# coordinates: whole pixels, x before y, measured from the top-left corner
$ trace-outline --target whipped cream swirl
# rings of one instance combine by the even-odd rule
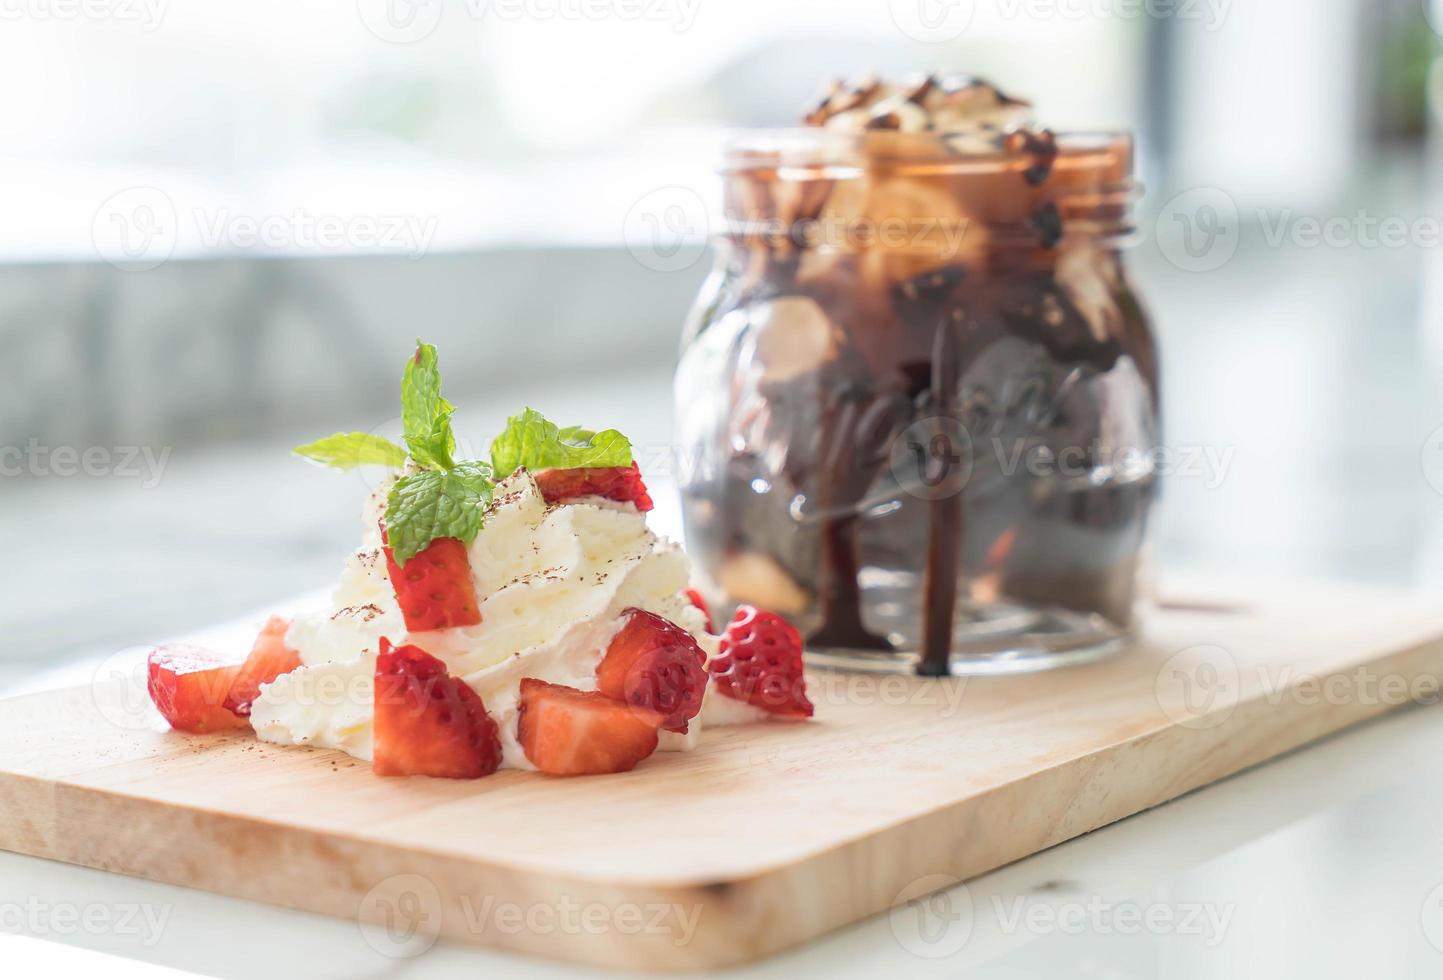
[[[692,633],[709,657],[715,655],[717,639],[706,632],[705,616],[686,599],[690,564],[679,546],[653,535],[636,507],[599,498],[549,505],[526,470],[519,470],[499,485],[469,555],[482,622],[474,627],[407,633],[389,581],[377,527],[388,487],[382,485],[367,504],[364,545],[348,559],[330,610],[295,619],[286,638],[305,665],[265,688],[253,708],[252,721],[260,739],[284,744],[307,744],[342,750],[361,758],[370,758],[374,660],[382,636],[397,644],[415,644],[441,660],[479,694],[500,731],[504,768],[533,769],[515,737],[520,679],[533,677],[583,690],[596,689],[595,671],[628,608],[636,607],[664,617]],[[661,749],[686,749],[695,746],[703,719],[696,718],[685,736],[663,732]],[[707,702],[718,699],[708,685]]]

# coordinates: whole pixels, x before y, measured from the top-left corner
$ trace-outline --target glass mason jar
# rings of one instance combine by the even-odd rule
[[[803,630],[814,665],[936,674],[1029,671],[1089,659],[1120,649],[1128,635],[1148,512],[1154,497],[1158,417],[1158,362],[1149,322],[1124,273],[1121,253],[1136,196],[1129,136],[1014,132],[983,148],[934,134],[841,134],[812,129],[740,134],[727,146],[718,261],[688,320],[676,382],[680,477],[688,546],[705,590],[722,612],[742,601],[779,611]]]

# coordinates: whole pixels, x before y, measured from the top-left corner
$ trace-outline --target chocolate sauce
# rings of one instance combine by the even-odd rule
[[[1056,138],[1052,131],[1045,129],[1040,130],[1018,129],[1008,134],[1005,146],[1008,151],[1029,156],[1032,160],[1022,173],[1027,183],[1035,187],[1044,184],[1051,175],[1058,153]]]
[[[948,676],[950,672],[954,614],[957,599],[963,538],[963,487],[944,486],[950,473],[939,473],[945,492],[930,502],[928,548],[924,578],[924,624],[918,673],[927,676]],[[939,419],[948,420],[958,417],[958,372],[960,355],[955,318],[948,316],[938,328],[936,345],[932,357],[931,409]],[[951,457],[964,449],[946,440],[949,455],[937,461],[944,467],[960,465]]]

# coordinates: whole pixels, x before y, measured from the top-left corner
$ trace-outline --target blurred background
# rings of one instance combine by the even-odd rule
[[[665,445],[671,426],[671,378],[682,319],[709,267],[706,213],[720,128],[790,124],[824,79],[870,71],[966,68],[1035,103],[1040,121],[1058,129],[1135,129],[1148,196],[1130,266],[1162,341],[1167,443],[1212,450],[1219,465],[1167,485],[1154,536],[1160,565],[1264,574],[1311,574],[1403,585],[1443,583],[1443,276],[1443,180],[1438,149],[1443,13],[1420,0],[554,0],[373,0],[316,6],[271,0],[13,0],[0,14],[0,236],[0,523],[9,570],[0,597],[9,683],[126,645],[153,642],[327,585],[356,537],[365,477],[322,471],[287,455],[288,447],[337,429],[394,427],[400,365],[418,334],[437,344],[462,435],[481,445],[524,403],[560,420],[619,426],[644,445]]]

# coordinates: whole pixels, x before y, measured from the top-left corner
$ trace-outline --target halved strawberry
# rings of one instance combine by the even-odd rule
[[[705,615],[706,619],[706,629],[708,633],[714,632],[714,623],[711,611],[705,599],[697,589],[687,589],[685,593],[691,603]]]
[[[438,538],[402,566],[397,563],[389,546],[384,548],[389,576],[407,628],[411,633],[478,624],[482,621],[465,544],[454,538]]]
[[[624,611],[625,623],[612,640],[596,672],[598,690],[607,697],[659,712],[664,718],[663,727],[685,734],[689,722],[701,709],[707,678],[705,668],[706,656],[691,634],[668,620],[640,609],[631,608]]]
[[[154,704],[174,729],[194,733],[205,733],[248,728],[250,723],[225,707],[225,702],[243,665],[224,661],[218,654],[202,648],[182,645],[168,645],[152,650],[148,658],[148,692]]]
[[[374,704],[374,748],[373,771],[380,776],[422,775],[447,778],[475,778],[495,772],[501,763],[501,751],[496,723],[489,716],[480,697],[459,678],[450,676],[444,663],[413,644],[396,647],[382,637],[376,665]]]
[[[225,700],[225,707],[238,716],[248,717],[261,685],[270,683],[277,677],[302,666],[298,652],[287,647],[285,643],[286,634],[290,624],[288,620],[278,616],[272,616],[263,627]]]
[[[548,503],[566,502],[589,496],[600,496],[620,502],[631,502],[642,512],[652,510],[654,505],[648,493],[637,464],[633,462],[629,467],[559,469],[542,470],[534,474],[537,486]]]
[[[521,683],[517,735],[527,757],[540,771],[553,775],[605,774],[627,771],[655,751],[664,717],[660,713],[614,700],[598,692],[586,692],[525,677]]]
[[[747,702],[774,714],[792,717],[811,717],[814,709],[805,692],[802,639],[796,628],[774,613],[762,611],[750,605],[742,605],[722,635],[720,642],[720,655],[707,665],[719,692],[734,699]]]

